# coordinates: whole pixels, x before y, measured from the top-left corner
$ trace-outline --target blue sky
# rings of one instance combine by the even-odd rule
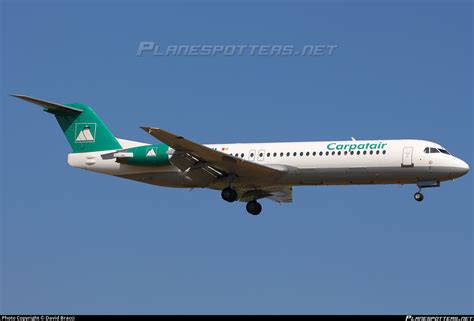
[[[409,2],[289,2],[156,2],[51,2],[3,1],[1,5],[2,70],[1,145],[2,192],[1,229],[1,313],[451,313],[474,313],[473,274],[472,174],[426,191],[423,203],[413,201],[415,186],[295,187],[293,205],[280,205],[263,200],[264,212],[256,218],[247,214],[243,203],[227,204],[216,191],[167,189],[69,168],[65,160],[70,149],[55,120],[40,109],[9,97],[7,93],[18,93],[63,103],[80,102],[92,105],[116,136],[153,143],[154,139],[138,128],[143,125],[161,127],[204,143],[328,140],[410,138],[428,139],[439,143],[472,166],[472,87],[472,3],[467,1]],[[160,44],[291,44],[329,44],[338,46],[332,56],[310,57],[173,57],[135,56],[139,41],[154,41]]]

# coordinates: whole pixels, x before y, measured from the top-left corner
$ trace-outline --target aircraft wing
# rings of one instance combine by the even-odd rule
[[[216,179],[228,175],[235,175],[241,177],[263,177],[268,178],[277,177],[282,174],[279,170],[229,155],[192,141],[158,128],[146,127],[140,127],[152,136],[166,144],[175,150],[169,161],[192,179],[202,182],[204,186],[210,183]]]

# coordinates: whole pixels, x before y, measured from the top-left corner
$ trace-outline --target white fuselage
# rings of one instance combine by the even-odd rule
[[[470,168],[464,161],[450,154],[439,152],[443,147],[435,143],[422,140],[365,140],[359,141],[295,142],[273,143],[211,144],[206,146],[236,157],[280,170],[284,173],[278,180],[269,181],[265,177],[248,179],[236,177],[232,177],[232,184],[237,188],[263,188],[271,186],[327,185],[362,184],[407,184],[414,183],[420,186],[432,186],[444,180],[448,180],[463,176]],[[172,187],[202,187],[195,184],[173,165],[161,166],[135,166],[117,163],[114,159],[104,159],[100,156],[109,151],[86,153],[72,153],[68,155],[68,162],[71,166],[157,185]],[[229,185],[229,179],[221,179],[207,187],[221,189]],[[125,148],[146,145],[146,144],[119,139],[119,143]],[[439,151],[427,153],[425,148],[432,148]],[[173,152],[171,148],[168,154],[172,157]]]

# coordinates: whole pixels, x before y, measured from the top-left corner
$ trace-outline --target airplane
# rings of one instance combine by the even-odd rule
[[[179,188],[208,188],[221,191],[221,198],[228,202],[246,202],[246,210],[253,215],[261,214],[262,207],[258,200],[266,198],[281,203],[292,203],[293,186],[372,184],[417,184],[418,190],[413,196],[418,203],[424,199],[422,188],[439,187],[441,181],[453,180],[466,174],[470,170],[467,163],[449,153],[443,146],[430,141],[410,139],[392,140],[363,140],[331,141],[262,143],[214,144],[203,145],[159,128],[140,127],[162,143],[148,144],[115,137],[90,106],[81,103],[59,104],[22,95],[11,95],[25,101],[41,106],[43,110],[55,116],[72,149],[67,158],[68,164],[73,167],[155,185]]]

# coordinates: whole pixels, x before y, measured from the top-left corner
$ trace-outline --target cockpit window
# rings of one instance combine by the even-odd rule
[[[441,153],[449,155],[451,154],[446,150],[442,148],[439,148],[427,147],[422,151],[425,153]]]

